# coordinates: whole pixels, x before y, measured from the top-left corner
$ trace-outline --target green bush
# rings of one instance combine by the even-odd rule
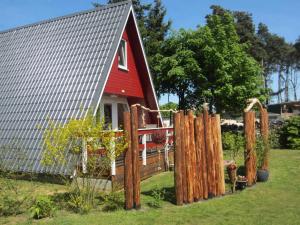
[[[283,126],[279,133],[280,135],[280,143],[282,147],[292,149],[300,149],[300,116],[294,116],[296,117],[292,117],[284,122]]]
[[[114,211],[118,210],[123,209],[124,205],[124,197],[122,193],[113,191],[114,192],[109,193],[108,195],[104,196],[104,202],[103,211]]]
[[[26,208],[25,205],[27,198],[23,197],[20,197],[16,195],[12,192],[9,193],[5,192],[6,193],[1,193],[0,198],[0,216],[4,216],[17,215],[23,213]]]
[[[46,196],[40,196],[36,198],[36,199],[30,210],[32,211],[32,217],[35,219],[39,219],[52,216],[55,209],[54,204],[50,198]]]
[[[266,147],[263,139],[261,135],[259,134],[258,136],[257,134],[255,146],[257,162],[257,168],[260,169],[262,168],[264,162]]]
[[[280,137],[279,130],[280,132],[280,127],[278,127],[274,128],[276,127],[269,129],[269,143],[271,148],[274,149],[280,149],[281,146],[279,141]]]
[[[224,151],[228,151],[230,153],[230,157],[234,160],[236,160],[236,157],[240,155],[241,154],[243,154],[245,146],[245,141],[243,136],[241,133],[225,132],[222,135],[222,142]]]
[[[87,197],[87,193],[81,192],[73,192],[75,193],[71,193],[70,198],[68,201],[68,205],[70,209],[76,213],[85,214],[89,212],[94,206],[94,199],[88,200]]]
[[[151,195],[153,197],[152,201],[151,201],[147,204],[151,207],[156,208],[160,208],[162,204],[162,199],[164,198],[165,194],[165,190],[157,188],[159,187],[157,186],[152,190]]]

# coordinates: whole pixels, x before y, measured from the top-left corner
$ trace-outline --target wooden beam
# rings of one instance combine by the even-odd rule
[[[128,144],[128,146],[126,150],[125,149],[124,168],[124,181],[125,201],[125,210],[129,210],[133,208],[133,193],[132,170],[132,155],[131,136],[131,129],[130,116],[130,112],[125,112],[123,113],[124,117],[124,135]]]

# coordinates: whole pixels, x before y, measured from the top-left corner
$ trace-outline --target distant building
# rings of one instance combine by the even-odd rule
[[[300,115],[300,101],[292,101],[288,102],[284,102],[282,103],[272,104],[268,105],[268,111],[269,113],[278,114],[283,118],[287,118],[291,116],[293,116]]]

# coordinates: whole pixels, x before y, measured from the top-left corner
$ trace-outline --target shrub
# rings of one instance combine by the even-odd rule
[[[285,121],[279,133],[280,135],[280,143],[282,147],[292,149],[300,149],[300,116],[294,116],[296,117],[292,117]]]
[[[34,203],[30,209],[32,212],[32,217],[35,219],[39,219],[52,216],[55,209],[54,204],[50,198],[46,196],[38,196],[34,202]]]
[[[255,146],[257,161],[257,168],[260,169],[262,168],[264,162],[265,154],[265,149],[266,147],[263,139],[261,135],[257,135]]]
[[[235,160],[238,155],[239,157],[239,154],[243,153],[245,142],[243,135],[239,133],[228,132],[224,132],[222,135],[223,150],[231,152],[230,153],[230,155],[233,160]]]
[[[24,206],[27,199],[27,198],[14,195],[13,192],[9,193],[5,192],[6,193],[1,193],[0,198],[0,216],[4,216],[17,215],[23,213],[25,208]]]
[[[271,148],[274,149],[280,149],[281,145],[280,147],[279,137],[280,139],[280,133],[279,135],[280,128],[278,127],[270,129],[269,132],[269,143]]]
[[[165,195],[165,190],[163,189],[159,189],[157,186],[152,190],[151,195],[153,197],[152,201],[151,201],[147,204],[151,207],[156,208],[160,208],[162,204],[162,199],[163,199]]]
[[[109,193],[108,195],[104,196],[104,202],[103,211],[114,211],[122,209],[124,206],[124,197],[122,193],[113,191],[114,192]]]
[[[76,213],[85,214],[89,212],[94,206],[94,202],[93,201],[89,201],[86,199],[87,195],[83,192],[75,192],[70,195],[70,199],[68,201],[69,208],[75,212]]]

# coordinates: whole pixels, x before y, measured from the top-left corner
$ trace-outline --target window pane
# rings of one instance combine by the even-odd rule
[[[112,105],[110,104],[104,104],[104,115],[105,129],[111,128],[112,124]]]
[[[118,51],[118,62],[119,66],[127,67],[126,66],[126,42],[123,40],[121,40],[120,45]]]
[[[124,128],[124,120],[123,113],[126,111],[128,111],[127,105],[125,104],[118,103],[118,107],[117,105],[118,109],[118,129],[120,129],[120,130]]]

